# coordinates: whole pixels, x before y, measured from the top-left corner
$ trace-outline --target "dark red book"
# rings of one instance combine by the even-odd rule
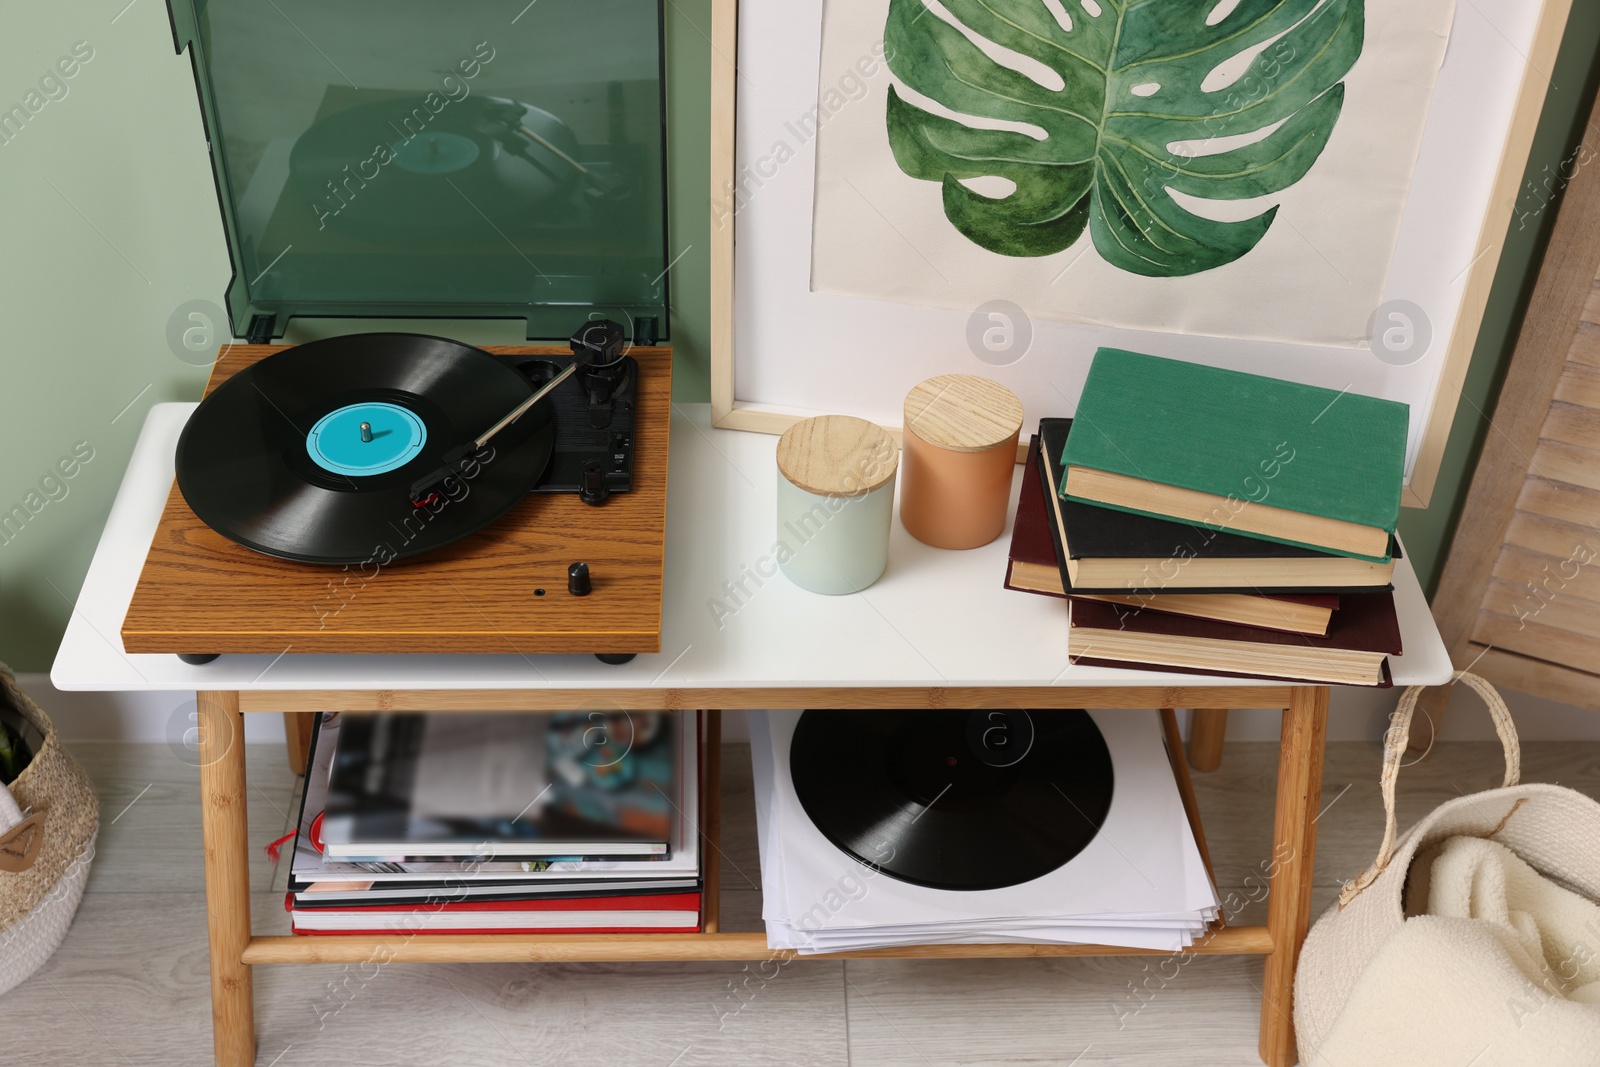
[[[1073,601],[1068,653],[1072,663],[1169,669],[1329,684],[1380,686],[1388,681],[1386,657],[1402,653],[1401,635],[1391,592],[1344,597],[1325,637],[1281,632],[1145,610],[1127,610],[1115,605],[1085,600]]]
[[[1134,592],[1123,589],[1079,590],[1067,584],[1070,580],[1058,557],[1039,463],[1040,439],[1036,434],[1031,441],[1011,541],[1005,588],[1058,597],[1088,598],[1119,605],[1300,633],[1326,635],[1332,613],[1338,608],[1339,596],[1317,594],[1271,595],[1241,592],[1198,592],[1189,589],[1157,590]]]

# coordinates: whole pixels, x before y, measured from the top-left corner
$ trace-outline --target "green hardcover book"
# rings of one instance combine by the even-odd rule
[[[1094,357],[1062,458],[1067,471],[1062,496],[1132,512],[1201,523],[1235,533],[1383,562],[1399,516],[1409,410],[1403,403],[1103,347]]]

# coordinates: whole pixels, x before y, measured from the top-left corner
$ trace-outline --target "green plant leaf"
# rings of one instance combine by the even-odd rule
[[[1364,33],[1363,0],[1242,0],[1209,26],[1206,19],[1228,5],[1217,0],[992,0],[943,0],[943,8],[969,32],[963,32],[919,0],[891,0],[884,41],[890,69],[904,85],[960,117],[1024,124],[1043,131],[1043,138],[1013,129],[985,128],[926,110],[890,86],[887,113],[889,141],[897,163],[910,177],[941,182],[945,215],[970,241],[999,254],[1022,257],[1050,255],[1069,247],[1088,229],[1099,255],[1122,270],[1157,277],[1188,275],[1230,263],[1254,248],[1274,221],[1276,206],[1243,221],[1215,221],[1184,208],[1171,191],[1206,200],[1248,199],[1282,191],[1303,177],[1325,146],[1343,106],[1343,78],[1360,54]],[[1041,64],[1062,81],[1056,89],[989,57],[972,36]],[[985,196],[962,183],[980,177],[1004,178],[1016,186],[1008,196]],[[1221,87],[1201,87],[1228,61],[1249,66]],[[1233,138],[1196,156],[1179,149],[1215,138]]]

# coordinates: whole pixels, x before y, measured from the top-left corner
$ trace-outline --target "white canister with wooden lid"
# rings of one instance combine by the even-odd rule
[[[787,429],[778,443],[777,528],[779,568],[795,584],[812,592],[834,595],[856,592],[873,584],[886,569],[899,452],[890,433],[874,424],[851,416],[830,415],[807,419]]]
[[[925,543],[947,549],[972,549],[993,541],[1004,530],[1024,410],[1020,401],[1008,388],[988,379],[970,375],[945,375],[924,380],[906,395],[904,413],[901,519],[908,532]]]

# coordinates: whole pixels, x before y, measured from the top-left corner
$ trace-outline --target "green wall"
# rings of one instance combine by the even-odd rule
[[[15,137],[0,146],[0,479],[0,512],[31,502],[39,511],[19,534],[0,544],[0,658],[21,670],[47,670],[145,413],[154,402],[197,398],[205,373],[176,356],[167,335],[174,310],[195,299],[220,303],[229,272],[187,59],[175,56],[161,0],[33,5],[0,36],[0,107],[21,101],[82,40],[93,53]],[[710,0],[673,0],[668,9],[673,246],[673,338],[678,354],[674,394],[683,401],[708,398],[708,252]],[[1490,411],[1553,210],[1539,207],[1550,194],[1530,190],[1519,207],[1527,225],[1514,226],[1486,322],[1450,442],[1433,509],[1407,515],[1402,525],[1420,572],[1432,581],[1486,424],[1473,408]],[[1568,157],[1589,103],[1593,60],[1600,37],[1600,9],[1580,2],[1557,69],[1529,176],[1536,183]],[[440,330],[476,343],[518,343],[516,323],[440,325]],[[286,340],[293,342],[362,326],[343,321],[333,326],[297,323]],[[91,459],[58,467],[76,448]]]

